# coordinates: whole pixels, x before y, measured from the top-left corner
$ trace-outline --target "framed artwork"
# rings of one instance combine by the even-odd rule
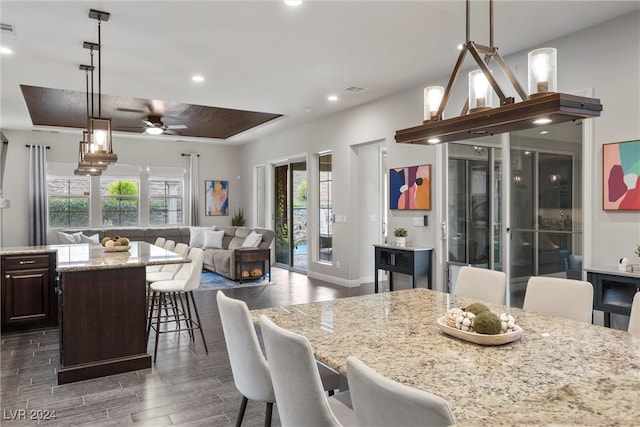
[[[216,180],[205,180],[205,216],[225,216],[229,215],[228,188],[228,181]]]
[[[617,211],[640,210],[640,141],[629,141],[622,142],[603,144],[603,209]]]
[[[423,165],[390,169],[389,177],[390,183],[389,187],[390,197],[390,209],[401,210],[431,210],[431,164]]]

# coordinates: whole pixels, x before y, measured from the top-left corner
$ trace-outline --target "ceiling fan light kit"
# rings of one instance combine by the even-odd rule
[[[395,139],[397,143],[432,144],[456,141],[532,128],[542,124],[557,123],[600,116],[602,105],[599,99],[570,95],[557,92],[557,53],[555,48],[543,48],[532,51],[528,56],[528,94],[522,89],[515,76],[503,60],[493,42],[493,0],[489,0],[489,14],[490,46],[483,46],[470,40],[470,0],[466,0],[466,42],[462,46],[459,56],[442,96],[438,95],[439,87],[429,86],[424,91],[424,121],[422,125],[396,131]],[[445,119],[443,114],[453,87],[459,75],[467,52],[470,53],[479,68],[469,73],[469,88],[468,97],[459,116]],[[487,66],[493,58],[520,98],[521,102],[515,102],[514,98],[505,95]],[[493,94],[496,93],[500,102],[498,107],[494,107]]]

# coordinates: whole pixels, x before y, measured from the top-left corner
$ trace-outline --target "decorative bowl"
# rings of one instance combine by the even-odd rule
[[[521,338],[523,334],[523,329],[516,325],[517,330],[513,332],[503,333],[495,335],[480,334],[475,332],[467,332],[447,325],[444,316],[437,319],[437,324],[441,331],[446,334],[466,341],[481,345],[489,346],[502,345],[515,341]]]
[[[129,246],[119,246],[103,247],[103,251],[106,252],[125,252],[127,251],[132,247],[128,245]]]

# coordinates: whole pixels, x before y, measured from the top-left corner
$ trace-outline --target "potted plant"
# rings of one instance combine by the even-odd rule
[[[632,264],[631,267],[631,271],[635,273],[638,272],[640,272],[640,264]],[[635,250],[635,254],[639,257],[640,257],[640,244],[638,244]]]
[[[398,246],[404,247],[406,244],[406,238],[408,234],[407,230],[403,227],[399,227],[394,230],[395,242],[397,247]]]
[[[241,208],[236,212],[235,212],[231,220],[232,224],[232,226],[244,226],[245,224],[245,220],[242,208]]]

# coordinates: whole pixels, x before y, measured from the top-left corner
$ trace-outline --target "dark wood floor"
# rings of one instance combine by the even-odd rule
[[[17,334],[6,334],[1,337],[0,368],[0,425],[5,426],[34,425],[90,425],[97,426],[144,425],[155,426],[176,425],[229,426],[234,425],[241,398],[234,385],[215,299],[216,291],[198,291],[196,297],[209,350],[208,356],[198,335],[193,345],[186,334],[166,334],[160,338],[157,362],[154,368],[58,386],[56,379],[56,370],[59,364],[59,335],[56,329]],[[228,296],[246,301],[250,309],[326,300],[374,292],[372,284],[351,288],[336,286],[281,269],[273,268],[274,284],[225,290]],[[250,401],[242,426],[258,426],[264,423],[264,404]],[[280,426],[276,406],[273,417],[273,426]],[[149,351],[153,351],[153,338],[149,343]]]

